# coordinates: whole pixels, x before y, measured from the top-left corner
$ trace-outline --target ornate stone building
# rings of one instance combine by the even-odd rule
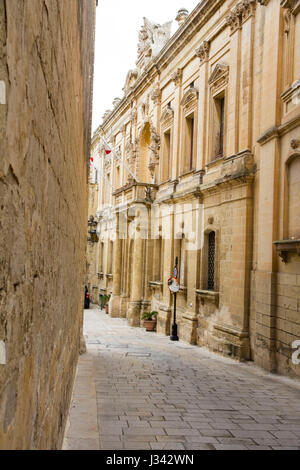
[[[111,293],[110,314],[114,317],[126,317],[131,326],[140,326],[142,311],[159,310],[157,332],[170,334],[173,300],[167,282],[172,272],[176,255],[179,259],[178,325],[180,339],[241,360],[252,360],[266,369],[293,376],[300,376],[295,352],[300,335],[300,89],[300,4],[299,0],[282,1],[278,0],[202,0],[190,15],[183,9],[178,14],[179,29],[171,38],[169,24],[161,26],[146,20],[139,37],[137,68],[128,72],[123,98],[114,100],[114,109],[105,113],[102,124],[93,137],[94,156],[97,162],[99,185],[97,218],[99,242],[91,246],[91,257],[94,261],[94,275],[89,280],[96,301],[101,294]],[[102,137],[116,150],[107,156]]]

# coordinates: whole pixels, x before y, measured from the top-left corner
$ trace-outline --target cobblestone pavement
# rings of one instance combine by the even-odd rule
[[[167,337],[128,326],[126,320],[110,318],[94,306],[85,312],[85,331],[88,353],[80,358],[64,445],[63,449],[137,450],[144,449],[166,450],[287,449],[300,449],[300,384],[291,380],[269,374],[249,364],[241,364],[209,352],[205,349],[183,343],[172,343]]]

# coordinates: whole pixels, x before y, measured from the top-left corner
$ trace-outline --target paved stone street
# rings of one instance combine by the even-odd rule
[[[85,333],[87,341],[88,353],[80,358],[70,415],[63,449],[139,450],[144,449],[166,450],[279,449],[300,449],[300,385],[292,380],[270,375],[250,364],[241,364],[213,354],[201,348],[183,343],[172,343],[168,337],[147,332],[143,329],[130,328],[125,320],[111,318],[95,307],[85,312]]]

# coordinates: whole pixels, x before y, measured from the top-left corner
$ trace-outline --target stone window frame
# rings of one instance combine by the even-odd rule
[[[295,150],[290,153],[284,164],[284,190],[283,201],[284,199],[283,208],[283,239],[288,240],[291,235],[289,232],[289,220],[290,216],[289,211],[290,191],[289,178],[289,170],[290,166],[295,159],[300,159],[300,151]]]
[[[174,126],[174,111],[170,102],[162,111],[160,122],[160,133],[162,137],[167,133],[170,132],[170,161],[174,160],[173,159],[173,148]],[[160,151],[161,153],[160,163],[159,176],[160,183],[163,184],[171,180],[172,176],[170,173],[171,168],[169,166],[169,174],[167,179],[163,178],[163,174],[164,152],[164,138],[162,138],[162,143]]]
[[[296,91],[295,87],[293,86],[294,82],[294,73],[295,45],[296,17],[300,12],[300,0],[281,0],[281,4],[283,17],[283,57],[284,63],[282,69],[282,75],[284,91],[281,95],[283,110],[283,114],[287,114],[289,105],[291,103],[293,96]]]
[[[227,142],[228,113],[228,98],[229,70],[229,66],[222,62],[218,62],[215,66],[212,72],[208,81],[209,87],[209,106],[208,110],[209,116],[208,118],[209,128],[210,129],[214,128],[215,112],[215,101],[223,97],[225,101],[224,118],[224,129],[223,152],[223,156],[218,158],[215,153],[215,146],[214,141],[215,137],[214,133],[208,133],[208,161],[205,163],[208,164],[215,161],[220,160],[226,156]]]
[[[210,225],[205,228],[204,233],[204,241],[200,256],[200,283],[199,281],[201,291],[215,293],[215,294],[219,293],[220,285],[220,232],[219,228],[214,225]],[[211,232],[215,232],[215,267],[214,274],[215,272],[214,285],[214,291],[209,291],[208,286],[208,247],[209,235]]]
[[[174,135],[173,126],[172,126],[168,128],[161,129],[162,143],[161,147],[160,168],[159,174],[160,184],[163,184],[169,182],[172,178],[172,173],[171,175],[172,168],[171,161],[172,163],[173,151],[173,137]],[[164,177],[164,167],[166,155],[165,152],[165,134],[166,134],[169,133],[170,137],[170,148],[168,158],[168,171],[165,173],[168,173],[166,177]]]
[[[181,137],[182,135],[180,154],[181,156],[179,164],[179,172],[180,176],[193,172],[196,168],[197,141],[198,135],[198,113],[199,93],[198,89],[194,85],[194,80],[193,85],[186,89],[180,104],[182,108],[181,119]],[[193,162],[192,169],[185,170],[187,153],[185,129],[186,125],[186,121],[192,114],[194,119],[193,142]]]

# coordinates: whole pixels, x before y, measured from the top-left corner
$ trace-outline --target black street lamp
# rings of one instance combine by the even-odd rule
[[[170,284],[170,290],[173,292],[174,296],[174,312],[172,328],[172,334],[170,338],[171,341],[179,341],[178,333],[178,329],[176,321],[176,309],[177,297],[177,293],[179,290],[179,283],[177,279],[178,273],[178,257],[176,257],[176,259],[174,271],[174,277],[172,281],[172,284]]]

